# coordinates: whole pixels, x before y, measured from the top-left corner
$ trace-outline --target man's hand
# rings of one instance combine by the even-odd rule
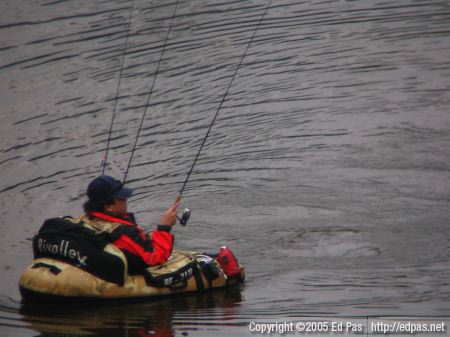
[[[160,224],[163,225],[173,226],[176,222],[177,217],[177,209],[179,206],[181,202],[181,196],[177,196],[177,198],[174,204],[161,215],[160,220]]]

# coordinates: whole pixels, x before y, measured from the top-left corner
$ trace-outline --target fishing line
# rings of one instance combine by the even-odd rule
[[[116,111],[117,104],[120,87],[124,65],[124,62],[127,50],[129,34],[132,18],[132,13],[134,8],[134,4],[135,3],[131,2],[131,7],[129,15],[125,41],[123,49],[123,53],[119,75],[118,83],[114,100],[114,105],[113,110],[108,137],[107,144],[104,157],[102,161],[102,175],[104,175],[107,164],[108,158],[108,154],[111,141],[113,127],[115,119]]]
[[[232,78],[224,94],[215,114],[214,118],[210,124],[206,134],[197,153],[193,163],[188,172],[187,176],[179,193],[180,198],[183,193],[187,183],[191,175],[199,157],[214,124],[218,116],[222,106],[230,89],[238,71],[243,62],[243,61],[256,34],[256,33],[260,26],[273,0],[270,0],[255,29],[251,38],[248,43],[244,52],[237,67],[233,74]]]
[[[179,2],[179,0],[177,0],[175,5],[171,19],[170,25],[165,39],[164,44],[157,66],[150,91],[148,95],[147,101],[146,103],[144,112],[142,116],[138,130],[132,150],[123,180],[124,185],[125,184],[127,176],[137,145],[139,137],[141,132],[145,117],[154,88],[159,71],[160,67],[167,45],[170,34],[172,29],[173,23],[176,13]]]

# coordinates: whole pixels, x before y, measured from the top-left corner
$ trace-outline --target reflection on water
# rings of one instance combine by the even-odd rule
[[[183,322],[188,321],[194,330],[196,324],[207,324],[212,326],[235,316],[242,301],[240,287],[230,287],[232,288],[206,292],[199,295],[189,296],[144,303],[89,306],[85,305],[75,306],[52,306],[23,304],[20,308],[19,313],[24,324],[33,330],[38,331],[42,337],[59,336],[82,336],[88,334],[102,336],[135,336],[144,337],[157,336],[166,337],[178,335],[190,336],[190,329],[183,326]],[[208,316],[208,322],[203,320]]]

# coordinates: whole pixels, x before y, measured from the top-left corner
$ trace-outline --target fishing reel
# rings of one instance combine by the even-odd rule
[[[179,222],[182,226],[186,226],[187,223],[191,215],[191,210],[187,208],[185,208],[182,213],[181,217],[178,217],[178,214],[177,217],[177,218]]]

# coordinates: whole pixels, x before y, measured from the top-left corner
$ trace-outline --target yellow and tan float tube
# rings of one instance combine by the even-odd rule
[[[69,301],[73,302],[90,301],[96,302],[126,300],[149,300],[181,294],[202,291],[207,289],[224,287],[240,283],[245,279],[245,269],[241,266],[241,274],[232,278],[228,278],[215,260],[210,261],[217,267],[218,275],[211,281],[200,267],[195,271],[196,275],[190,275],[184,280],[166,287],[148,285],[143,275],[128,275],[125,267],[125,282],[122,286],[101,279],[73,265],[50,258],[38,258],[25,270],[20,279],[19,286],[22,297],[25,301]],[[201,255],[193,252],[179,251],[174,251],[169,259],[165,264],[148,268],[150,274],[154,277],[170,274],[182,268],[196,259],[201,259]],[[126,267],[126,259],[122,252],[112,245],[108,245],[104,250],[122,258]]]

